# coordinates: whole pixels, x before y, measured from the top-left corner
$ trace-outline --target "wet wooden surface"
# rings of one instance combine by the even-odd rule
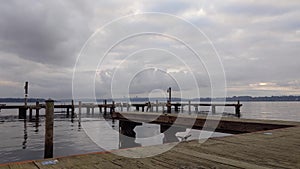
[[[94,153],[74,156],[55,158],[59,163],[52,165],[42,165],[43,160],[30,161],[23,163],[15,163],[0,165],[0,169],[25,168],[39,169],[56,168],[84,168],[88,169],[97,168],[179,168],[300,168],[300,127],[299,123],[282,122],[279,124],[292,124],[296,127],[292,127],[235,135],[216,138],[211,138],[202,143],[197,140],[178,143],[180,144],[172,143],[161,145],[118,150],[113,153]],[[155,152],[174,145],[172,149],[156,156],[144,158],[128,158],[115,154],[130,155],[145,155],[150,152]]]

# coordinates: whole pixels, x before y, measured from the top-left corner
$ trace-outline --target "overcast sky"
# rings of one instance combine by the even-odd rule
[[[212,96],[212,88],[215,88],[214,96],[222,96],[223,87],[228,96],[241,95],[263,96],[282,95],[300,95],[300,4],[300,0],[278,1],[271,0],[249,1],[222,0],[216,1],[205,1],[197,0],[183,1],[177,0],[163,1],[107,1],[91,0],[81,1],[77,0],[25,1],[10,0],[1,2],[0,7],[0,97],[22,97],[24,82],[29,81],[29,97],[58,98],[70,98],[75,91],[77,97],[90,97],[95,95],[99,98],[132,96],[146,97],[151,96],[165,96],[167,87],[172,86],[175,96],[190,97],[203,97]],[[143,32],[139,37],[132,35]],[[150,12],[157,12],[166,14],[155,14]],[[144,32],[155,32],[150,35]],[[131,34],[130,38],[125,37]]]

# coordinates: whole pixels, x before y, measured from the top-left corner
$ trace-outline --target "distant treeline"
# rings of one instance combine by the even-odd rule
[[[243,102],[247,102],[268,101],[300,101],[300,96],[266,96],[262,97],[242,96],[235,96],[231,97],[226,97],[225,100],[229,102],[235,102],[239,101]],[[126,102],[130,100],[130,102],[146,102],[151,101],[149,102],[154,102],[157,100],[160,102],[166,102],[168,98],[143,98],[135,97],[133,98],[128,98],[130,99],[125,98],[120,98],[114,99],[115,102]],[[201,102],[220,101],[224,101],[224,98],[196,98],[190,99],[172,98],[172,102],[178,102],[182,101],[186,102],[190,100],[196,102]],[[24,98],[0,98],[0,102],[24,102]],[[39,98],[28,98],[28,102],[33,102],[40,101],[38,102],[43,102],[47,99]],[[57,99],[56,102],[71,102],[72,99]],[[81,101],[88,102],[92,102],[95,100],[91,99],[81,99]],[[102,103],[105,99],[97,99],[97,102]],[[106,98],[107,102],[112,102],[113,100],[111,99],[107,99]]]
[[[224,100],[228,102],[235,102],[240,101],[247,102],[270,101],[300,101],[300,96],[267,96],[261,97],[243,96],[233,96],[233,97],[219,98],[200,98],[186,99],[176,98],[172,98],[172,101],[176,102],[185,101],[189,101],[189,100],[197,102],[203,102],[220,101],[224,101]],[[135,102],[146,102],[150,100],[152,102],[156,100],[161,101],[167,101],[167,99],[165,98],[130,98],[130,101]]]
[[[261,101],[300,101],[300,96],[268,96],[260,97],[262,96],[257,97],[247,96],[235,96],[231,97],[227,97],[226,100],[227,101],[233,102],[237,101],[241,101],[245,102],[250,101],[248,102],[254,101],[252,102]],[[203,102],[210,101],[220,101],[225,99],[223,98],[213,98],[215,99],[207,98],[200,98],[200,101],[205,101]],[[195,100],[194,98],[193,100]]]
[[[0,98],[0,102],[24,102],[24,98]],[[30,102],[37,102],[35,101],[43,102],[46,100],[42,98],[28,98],[27,101]]]

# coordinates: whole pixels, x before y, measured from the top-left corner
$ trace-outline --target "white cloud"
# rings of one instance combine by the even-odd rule
[[[13,0],[2,2],[0,9],[0,97],[12,96],[17,97],[21,95],[24,81],[30,81],[32,96],[65,98],[71,97],[72,71],[77,56],[82,46],[88,38],[96,29],[117,18],[132,14],[136,14],[144,12],[163,12],[179,16],[196,25],[214,44],[222,60],[225,69],[229,95],[247,95],[300,94],[299,85],[299,58],[300,32],[299,13],[300,2],[296,0],[288,1],[275,1],[270,0],[254,1],[200,1],[196,0],[188,1],[177,0],[173,1],[97,1],[93,0],[83,1],[57,1],[25,2]],[[127,56],[138,50],[149,48],[161,48],[177,54],[189,65],[194,73],[202,91],[209,90],[210,84],[209,77],[205,69],[197,59],[193,58],[185,46],[167,37],[153,36],[134,37],[123,42],[111,51],[108,56],[110,59],[105,60],[99,69],[97,65],[101,58],[100,54],[118,39],[118,36],[124,35],[124,31],[135,32],[149,30],[181,36],[193,45],[200,48],[199,52],[207,64],[211,63],[210,57],[212,52],[207,49],[209,45],[205,39],[196,36],[196,32],[185,28],[183,23],[173,26],[173,22],[164,17],[146,20],[136,17],[125,27],[119,24],[103,33],[113,38],[104,40],[95,41],[96,50],[86,54],[91,55],[96,59],[91,61],[86,59],[81,70],[79,79],[83,81],[93,80],[95,73],[100,77],[97,82],[103,96],[109,96],[111,74],[117,65]],[[116,79],[116,84],[120,84],[138,69],[149,67],[158,67],[182,81],[189,79],[189,70],[184,64],[165,53],[149,52],[128,60],[121,65],[120,70],[125,71]],[[146,85],[149,90],[156,87],[161,88],[169,83],[163,82],[164,78],[158,76],[158,81],[154,83],[145,83],[145,80],[135,81],[136,87]],[[187,83],[182,86],[192,98],[195,91],[192,84]],[[143,95],[143,87],[134,92]],[[209,74],[213,75],[215,68],[211,66]],[[92,84],[86,86],[92,88]],[[205,95],[210,95],[209,91]]]

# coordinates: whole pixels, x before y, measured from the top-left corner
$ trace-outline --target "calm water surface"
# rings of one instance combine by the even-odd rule
[[[78,122],[76,120],[72,123],[70,119],[60,118],[56,118],[54,124],[54,157],[86,153],[91,152],[96,152],[114,149],[118,149],[119,147],[118,121],[113,122],[104,120],[95,110],[95,116],[83,115],[81,128],[78,126]],[[15,119],[12,115],[16,116],[18,112],[15,110],[2,110],[0,113],[0,163],[37,159],[42,159],[44,151],[44,121],[42,117],[40,123],[31,122]],[[242,102],[243,105],[241,109],[242,118],[259,119],[268,119],[292,121],[300,121],[300,102]],[[152,124],[144,124],[135,128],[138,138],[134,141],[139,145],[144,146],[164,143],[164,134],[160,132],[160,126]],[[197,139],[200,131],[196,130],[184,129],[186,132],[181,131],[176,134],[178,136],[185,136],[188,132],[192,135],[188,139]],[[213,133],[213,137],[225,136],[229,134],[221,133]],[[234,108],[227,107],[224,111],[227,112],[234,112]],[[209,111],[209,107],[201,107],[200,111]],[[44,114],[43,110],[40,114]]]

